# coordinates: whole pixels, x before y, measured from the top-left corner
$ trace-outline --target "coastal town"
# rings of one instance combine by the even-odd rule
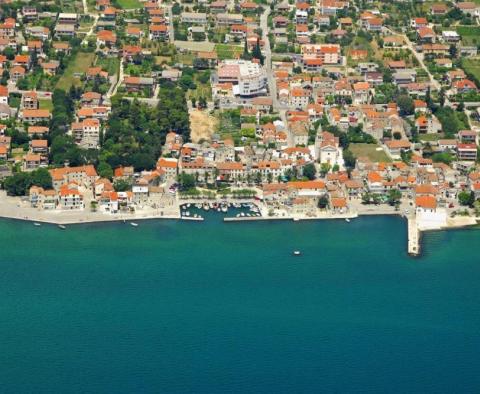
[[[62,225],[85,222],[122,220],[138,226],[138,219],[155,218],[202,220],[205,210],[226,213],[225,220],[324,219],[352,220],[361,215],[402,215],[408,220],[408,253],[419,254],[420,231],[474,225],[480,217],[480,159],[479,152],[480,110],[480,1],[465,2],[312,0],[308,1],[222,1],[57,0],[28,2],[2,2],[0,29],[0,181],[0,216]]]

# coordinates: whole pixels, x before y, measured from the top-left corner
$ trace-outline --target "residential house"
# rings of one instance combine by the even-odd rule
[[[51,114],[49,110],[43,109],[23,109],[23,110],[20,115],[21,118],[23,122],[31,124],[39,123],[44,122],[49,122],[51,117]]]

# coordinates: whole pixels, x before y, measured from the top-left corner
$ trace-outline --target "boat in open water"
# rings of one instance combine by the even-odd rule
[[[294,250],[296,251],[293,251],[293,255],[296,256],[300,256],[301,254],[302,253],[298,250]]]
[[[129,224],[134,227],[138,227],[138,223],[132,222]]]

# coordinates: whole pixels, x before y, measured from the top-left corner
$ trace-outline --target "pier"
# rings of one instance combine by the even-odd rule
[[[222,220],[225,222],[236,222],[253,221],[257,221],[276,220],[292,220],[292,218],[290,217],[262,217],[264,216],[249,217],[243,216],[245,217],[226,217]]]
[[[408,221],[408,254],[414,256],[418,256],[420,253],[420,232],[417,225],[416,216],[406,218]]]

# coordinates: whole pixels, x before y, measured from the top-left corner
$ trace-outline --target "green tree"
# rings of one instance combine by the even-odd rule
[[[371,202],[372,197],[370,193],[363,193],[361,197],[363,205],[364,204],[370,204]]]
[[[24,172],[20,172],[6,178],[4,182],[3,186],[7,193],[7,195],[14,196],[25,196],[31,184],[30,174]]]
[[[400,190],[396,189],[391,189],[393,190],[389,190],[388,195],[388,203],[393,206],[397,206],[400,204],[401,196],[402,196]]]
[[[195,177],[194,175],[181,172],[183,173],[178,174],[177,178],[178,182],[180,185],[182,190],[188,190],[194,188],[196,184]]]
[[[325,194],[320,197],[318,201],[318,208],[322,209],[326,209],[327,208],[329,204],[329,200],[328,195]]]
[[[122,192],[130,190],[131,187],[131,183],[128,181],[123,179],[119,179],[115,181],[113,185],[115,191],[120,192]]]
[[[154,157],[148,153],[136,152],[132,157],[131,161],[136,171],[150,170],[155,167],[156,161]]]
[[[356,158],[354,154],[348,149],[345,149],[343,152],[343,156],[345,165],[346,167],[351,169],[355,168],[356,162]]]
[[[31,184],[37,186],[41,187],[44,189],[52,189],[53,185],[52,178],[50,172],[45,168],[40,168],[36,170],[35,170],[30,173],[31,180]]]
[[[50,174],[46,168],[42,168],[31,172],[19,172],[15,173],[11,176],[7,177],[4,181],[3,186],[6,191],[8,195],[15,196],[23,196],[27,194],[31,186],[35,185],[41,187],[45,189],[52,189],[52,179]]]
[[[311,180],[315,179],[316,173],[316,169],[314,164],[312,163],[308,163],[310,164],[305,165],[303,169],[303,175],[310,180]]]
[[[458,198],[460,205],[465,206],[473,206],[473,205],[475,201],[475,197],[473,192],[465,191],[463,191],[458,194]]]
[[[103,161],[98,164],[97,169],[98,175],[102,178],[112,179],[113,175],[113,170],[111,166],[107,163]]]
[[[445,164],[450,165],[453,160],[453,157],[451,153],[447,152],[443,152],[441,153],[437,153],[433,154],[431,158],[433,162],[440,162]]]
[[[264,62],[264,57],[261,51],[260,45],[259,41],[261,40],[259,39],[258,38],[255,46],[253,49],[252,54],[253,58],[259,59],[260,62],[263,66]]]
[[[243,53],[241,58],[244,60],[250,60],[252,59],[252,55],[249,53],[247,40],[245,38],[244,47]]]
[[[480,216],[480,200],[478,200],[474,202],[475,217],[476,216]]]
[[[414,106],[413,99],[407,94],[400,94],[397,98],[397,104],[400,110],[400,114],[404,116],[407,116],[413,114],[414,110]]]

